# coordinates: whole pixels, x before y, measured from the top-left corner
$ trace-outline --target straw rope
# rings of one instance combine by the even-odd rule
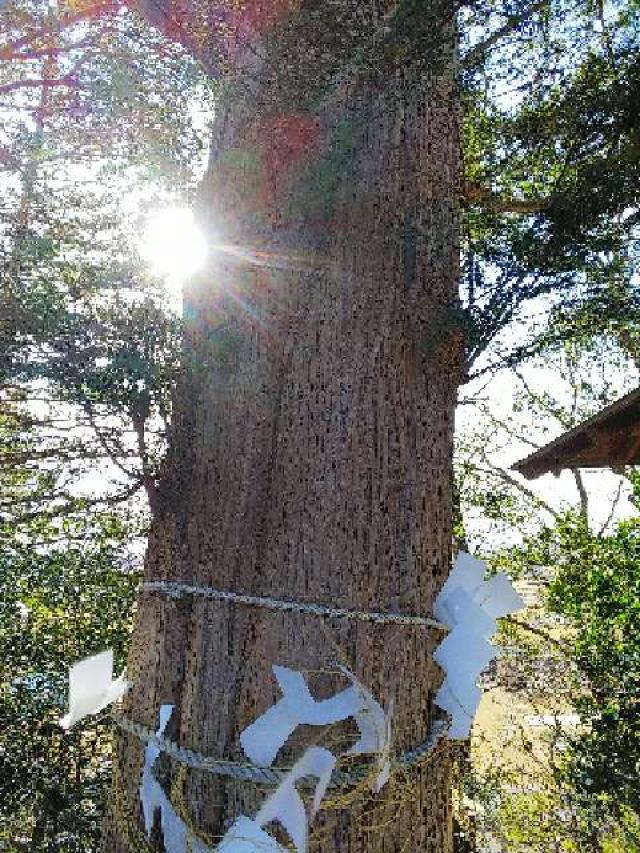
[[[150,580],[142,583],[140,588],[141,592],[160,593],[175,599],[187,596],[200,596],[214,600],[231,602],[236,604],[261,607],[286,612],[300,612],[327,618],[341,618],[381,624],[396,624],[424,628],[430,628],[445,632],[449,630],[447,626],[432,617],[381,611],[363,611],[317,603],[278,599],[266,596],[261,596],[239,593],[175,581]]]
[[[248,763],[236,762],[214,758],[184,747],[141,724],[122,716],[113,716],[113,720],[122,730],[134,735],[146,744],[153,743],[163,752],[181,763],[194,769],[239,780],[269,785],[279,785],[291,768],[264,767]],[[405,770],[423,761],[435,750],[446,735],[448,723],[439,720],[434,722],[428,735],[418,746],[406,752],[392,763],[392,768]],[[346,787],[358,784],[372,772],[370,767],[359,767],[349,771],[334,769],[331,780],[331,785],[337,787]]]

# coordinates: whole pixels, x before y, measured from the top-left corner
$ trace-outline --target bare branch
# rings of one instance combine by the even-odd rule
[[[471,69],[477,66],[481,63],[488,52],[501,40],[515,32],[521,24],[525,23],[531,16],[544,9],[548,4],[548,0],[538,0],[525,10],[517,14],[509,16],[503,25],[490,36],[470,50],[462,60],[460,65],[465,69]]]
[[[22,89],[29,88],[54,88],[58,87],[75,88],[79,88],[79,83],[76,78],[70,75],[65,75],[64,77],[58,78],[29,78],[4,84],[0,84],[0,93],[5,94]]]
[[[620,478],[616,492],[611,505],[610,511],[606,519],[598,531],[598,535],[602,536],[611,523],[620,500],[624,483],[624,479]]]
[[[48,57],[57,56],[88,47],[95,47],[97,44],[97,38],[88,38],[66,45],[54,44],[37,47],[30,47],[13,52],[9,46],[3,46],[0,50],[0,61],[16,61],[21,60],[28,61],[47,56]]]
[[[552,199],[548,197],[533,199],[522,199],[511,197],[503,197],[492,192],[489,188],[467,183],[463,192],[462,201],[465,206],[477,205],[496,213],[507,213],[525,215],[539,214],[549,207]]]
[[[548,513],[555,519],[560,519],[560,514],[532,490],[524,484],[520,482],[507,471],[485,460],[484,466],[480,465],[476,467],[485,473],[493,474],[501,479],[506,483],[519,491]]]
[[[572,471],[580,499],[580,514],[586,519],[588,518],[589,500],[588,495],[581,472],[577,469],[573,469]]]

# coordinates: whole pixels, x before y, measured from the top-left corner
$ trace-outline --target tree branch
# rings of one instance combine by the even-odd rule
[[[467,183],[463,190],[462,201],[464,206],[478,205],[495,213],[529,215],[540,213],[547,209],[551,202],[551,198],[523,199],[511,197],[507,198],[497,195],[486,187]]]
[[[78,88],[80,85],[76,78],[69,74],[61,78],[29,78],[4,84],[0,84],[0,93],[6,94],[13,91],[26,88],[50,88],[59,87]]]
[[[522,12],[509,16],[503,25],[490,36],[470,50],[461,61],[461,67],[464,69],[472,69],[481,63],[489,50],[493,47],[502,39],[516,31],[519,26],[527,21],[531,16],[545,8],[548,4],[549,0],[538,0]]]
[[[589,500],[588,495],[581,472],[577,469],[573,469],[572,471],[580,499],[580,514],[586,519],[588,519]]]
[[[535,492],[512,476],[505,470],[496,466],[485,460],[484,467],[480,465],[477,466],[479,470],[483,470],[487,474],[493,474],[501,479],[509,485],[518,490],[536,504],[546,511],[555,519],[559,518],[560,514],[554,509],[543,499],[538,496]]]
[[[68,45],[48,45],[41,47],[37,47],[28,48],[14,52],[7,46],[0,47],[0,61],[15,61],[20,60],[29,61],[47,56],[48,57],[56,56],[76,50],[96,46],[98,41],[94,38],[86,38]]]

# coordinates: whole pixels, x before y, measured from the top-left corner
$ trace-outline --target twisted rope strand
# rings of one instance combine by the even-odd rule
[[[396,624],[435,629],[445,632],[449,630],[447,626],[431,617],[413,615],[390,612],[370,611],[362,611],[309,602],[292,601],[220,590],[213,588],[173,581],[152,580],[141,583],[140,591],[161,593],[175,599],[191,595],[197,595],[216,600],[289,612],[300,612],[328,618],[343,618],[382,624]]]
[[[153,743],[163,752],[183,764],[195,769],[240,780],[278,786],[288,773],[288,768],[274,768],[217,759],[189,749],[182,747],[174,741],[158,734],[152,730],[123,716],[113,716],[113,721],[123,730],[137,737],[145,744]],[[422,743],[404,754],[392,763],[392,767],[405,770],[425,760],[431,753],[435,751],[446,734],[449,725],[444,721],[435,721],[429,733]],[[331,787],[345,787],[357,784],[371,773],[371,767],[359,767],[348,772],[335,768],[331,780]]]

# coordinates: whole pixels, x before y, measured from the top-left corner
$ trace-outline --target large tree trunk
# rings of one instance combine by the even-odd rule
[[[201,211],[215,249],[206,273],[193,283],[186,299],[185,375],[176,400],[175,429],[147,555],[146,578],[186,581],[225,590],[362,609],[428,614],[450,564],[453,417],[462,343],[456,321],[457,209],[459,163],[452,12],[448,4],[408,4],[403,14],[386,22],[367,3],[280,4],[249,50],[241,53],[219,113],[210,168],[201,189]],[[282,612],[196,597],[175,601],[160,593],[142,592],[128,671],[134,683],[126,715],[154,729],[161,702],[176,705],[170,737],[206,755],[243,761],[237,734],[278,698],[271,670],[272,663],[318,672],[345,661],[384,705],[394,696],[395,750],[410,750],[427,736],[435,715],[433,697],[442,677],[431,656],[441,636],[436,630]],[[397,773],[379,796],[361,788],[320,813],[313,824],[312,849],[326,851],[450,851],[449,752],[444,748],[405,773]],[[169,761],[167,790],[186,822],[213,845],[241,812],[251,816],[269,789],[193,770]],[[138,791],[144,749],[134,736],[124,735],[119,740],[114,790],[103,850],[111,852],[142,850]],[[277,763],[289,766],[319,732],[297,733]],[[345,683],[338,676],[318,673],[309,678],[317,695],[329,695]],[[336,735],[333,730],[324,741],[338,751]],[[347,726],[338,734],[354,739]]]

